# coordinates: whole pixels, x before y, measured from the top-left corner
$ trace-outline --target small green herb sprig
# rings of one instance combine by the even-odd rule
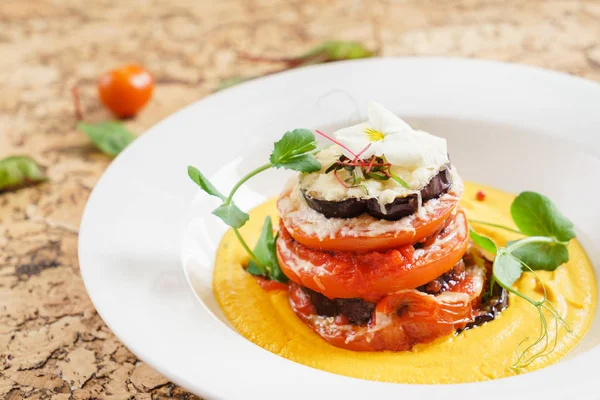
[[[36,184],[48,180],[42,169],[34,159],[28,156],[10,156],[0,160],[0,192],[18,189],[24,187]]]
[[[388,162],[384,156],[373,156],[364,160],[361,156],[371,145],[370,143],[363,149],[357,153],[355,153],[345,145],[337,141],[333,138],[318,130],[315,130],[318,134],[341,147],[350,153],[353,157],[353,160],[343,155],[335,162],[326,169],[325,173],[329,173],[333,171],[334,176],[341,185],[347,188],[356,187],[363,187],[367,195],[369,194],[367,187],[361,183],[366,179],[387,180],[392,179],[405,188],[410,189],[408,183],[392,172],[391,168],[392,164]],[[351,174],[350,178],[343,180],[338,175],[338,170],[346,170]]]
[[[84,116],[81,104],[78,86],[71,87],[71,92],[76,122],[77,120],[77,129],[85,133],[96,147],[108,156],[114,157],[120,153],[127,146],[136,139],[136,136],[127,129],[124,124],[117,121],[104,121],[93,123],[89,123],[83,122]]]
[[[261,166],[250,172],[237,182],[227,197],[218,191],[198,169],[192,166],[188,166],[188,175],[203,191],[220,199],[223,203],[212,212],[230,227],[250,257],[250,261],[246,270],[253,275],[262,276],[266,278],[280,282],[287,282],[287,277],[283,274],[277,261],[275,243],[277,236],[274,236],[271,219],[267,216],[260,236],[255,248],[251,250],[238,230],[249,220],[249,215],[236,206],[233,200],[233,196],[244,183],[254,176],[271,168],[281,168],[303,172],[314,172],[321,169],[321,165],[315,158],[313,154],[317,147],[315,136],[309,129],[297,129],[285,133],[281,139],[275,143],[268,163]]]
[[[376,52],[370,50],[361,43],[354,41],[328,40],[307,51],[307,52],[294,57],[270,57],[253,55],[242,52],[238,53],[241,57],[252,61],[275,62],[285,63],[290,67],[327,62],[356,59],[372,57]]]
[[[517,371],[529,365],[537,359],[548,355],[556,348],[559,329],[562,325],[569,333],[571,330],[567,323],[548,299],[544,283],[536,273],[536,269],[552,271],[569,260],[568,242],[576,236],[572,224],[558,209],[548,197],[534,192],[522,192],[513,202],[510,209],[512,218],[518,230],[498,224],[475,220],[470,220],[471,224],[488,226],[505,230],[527,236],[521,239],[508,242],[506,247],[498,248],[491,239],[471,230],[470,235],[473,242],[483,249],[495,255],[492,279],[490,290],[496,283],[510,292],[528,302],[537,309],[540,319],[540,334],[533,341],[528,337],[523,340],[516,349],[516,360],[513,366]],[[531,272],[543,288],[542,300],[535,300],[513,288],[513,284],[520,278],[523,272]],[[554,322],[556,333],[554,341],[550,340],[548,316]]]
[[[326,169],[325,173],[333,172],[333,174],[339,183],[346,188],[357,187],[362,187],[368,196],[368,188],[362,183],[368,179],[373,179],[381,181],[392,179],[405,188],[410,189],[410,185],[391,171],[391,164],[383,157],[373,156],[365,160],[357,159],[352,160],[343,155],[340,158]],[[346,170],[350,174],[350,178],[342,179],[337,172],[341,170]]]
[[[136,136],[127,129],[122,123],[115,121],[102,121],[104,122],[92,123],[79,122],[77,128],[85,133],[86,133],[96,147],[107,155],[114,157],[120,153],[127,146],[136,139]]]
[[[239,57],[248,60],[256,62],[280,63],[284,67],[268,73],[266,75],[298,67],[314,64],[337,61],[372,57],[378,52],[369,49],[361,43],[354,41],[328,40],[311,49],[305,53],[292,57],[270,57],[250,54],[243,52],[238,53]],[[259,76],[232,76],[222,81],[215,90],[218,91],[225,89],[243,82],[257,78]]]

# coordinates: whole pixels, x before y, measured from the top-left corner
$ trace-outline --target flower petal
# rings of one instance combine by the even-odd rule
[[[398,166],[420,166],[422,159],[422,153],[420,147],[413,136],[408,132],[408,133],[391,135],[386,136],[382,150],[388,161],[392,164]]]
[[[391,134],[395,134],[413,130],[407,123],[378,103],[374,101],[370,101],[368,107],[368,113],[369,121],[375,129],[382,132],[386,135]]]
[[[363,122],[363,123],[338,130],[334,134],[335,139],[350,149],[352,153],[357,154],[365,148],[370,143],[369,136],[366,132],[366,129],[371,128],[371,124],[368,122]],[[354,155],[343,148],[343,154],[349,158],[354,158]],[[361,157],[369,157],[373,154],[370,147]]]
[[[361,138],[366,141],[368,137],[365,130],[373,126],[368,122],[364,122],[359,124],[341,129],[334,132],[334,137],[339,140],[344,139],[357,138],[355,139]]]
[[[413,131],[420,136],[420,140],[424,155],[422,164],[425,166],[441,166],[449,163],[449,160],[447,148],[447,143],[446,139],[436,136],[435,136],[423,131]]]
[[[343,154],[349,158],[354,158],[355,154],[361,153],[366,147],[371,146],[361,154],[361,158],[366,159],[374,155],[378,156],[385,155],[388,161],[394,165],[413,169],[421,167],[436,168],[448,163],[446,140],[421,131],[415,131],[405,122],[377,102],[369,102],[369,121],[336,131],[334,135],[337,141],[347,147],[350,151],[343,149]],[[383,140],[373,140],[377,135],[369,134],[367,128],[384,134]]]
[[[384,149],[386,157],[391,164],[399,166],[404,166],[413,168],[434,166],[438,167],[448,163],[447,147],[445,139],[434,136],[422,131],[412,131],[401,134],[385,136],[384,145]]]

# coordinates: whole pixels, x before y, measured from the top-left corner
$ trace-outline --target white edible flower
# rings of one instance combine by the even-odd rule
[[[334,133],[335,139],[348,148],[352,153],[357,154],[367,148],[360,156],[363,160],[373,156],[384,156],[392,165],[411,169],[423,167],[430,168],[437,168],[448,163],[447,147],[446,140],[422,131],[412,129],[408,124],[378,103],[371,101],[368,108],[368,121],[349,127],[338,130]],[[351,159],[355,156],[343,148],[344,155]]]

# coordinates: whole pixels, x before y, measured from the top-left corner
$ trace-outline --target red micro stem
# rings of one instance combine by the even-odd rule
[[[374,162],[376,158],[374,155],[371,159],[371,160],[366,171],[366,174],[368,174],[373,166],[374,164]]]
[[[359,158],[371,145],[371,143],[369,143],[366,147],[357,154],[353,161],[354,162],[356,162]]]
[[[78,87],[75,86],[71,88],[71,92],[74,108],[76,119],[79,121],[83,120],[83,113],[82,113],[80,100]]]
[[[336,179],[337,179],[340,184],[346,188],[351,188],[351,186],[347,185],[346,184],[346,183],[341,180],[341,179],[337,174],[337,170],[334,170],[334,175]]]
[[[344,145],[339,142],[328,136],[322,132],[318,130],[316,130],[317,133],[322,136],[346,150],[352,155],[356,158],[360,159],[357,154],[356,154]]]
[[[375,160],[372,160],[368,163],[364,161],[362,162],[341,161],[339,161],[335,162],[340,165],[349,166],[359,166],[366,167],[370,165],[373,166],[377,167],[378,166],[389,167],[392,165],[389,163],[376,163],[372,162]]]

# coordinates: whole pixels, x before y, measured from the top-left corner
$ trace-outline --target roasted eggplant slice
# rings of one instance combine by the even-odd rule
[[[451,175],[449,168],[446,168],[438,173],[421,191],[422,202],[438,197],[442,194],[448,191],[452,184],[452,180]]]
[[[367,200],[367,212],[372,216],[376,218],[394,221],[414,213],[418,209],[419,203],[418,194],[412,194],[405,197],[397,198],[391,203],[384,205],[385,213],[383,212],[382,207],[377,198],[372,198]]]
[[[366,201],[358,198],[351,198],[340,201],[328,201],[315,198],[309,195],[304,191],[302,191],[304,197],[309,207],[319,212],[329,218],[352,218],[358,216],[366,211]]]
[[[412,214],[418,209],[419,203],[419,195],[414,193],[404,197],[398,197],[392,202],[383,206],[383,209],[377,198],[350,198],[339,201],[329,201],[317,198],[308,194],[305,189],[301,191],[309,207],[329,218],[351,218],[356,217],[365,212],[376,218],[395,221]],[[452,184],[452,180],[450,170],[450,165],[431,179],[429,183],[422,189],[420,195],[423,202],[438,197],[449,190]]]
[[[467,330],[493,320],[504,310],[508,307],[508,291],[495,283],[491,296],[488,296],[482,303],[479,310],[475,315],[475,319],[471,323],[467,324],[463,330]]]
[[[331,299],[320,293],[313,291],[309,288],[303,287],[304,292],[308,295],[318,315],[333,317],[340,314],[348,318],[349,322],[354,325],[367,325],[371,319],[377,303],[368,302],[359,298],[341,299],[343,298]]]
[[[331,299],[322,294],[305,287],[302,287],[315,309],[317,315],[331,317],[342,315],[347,318],[350,324],[365,326],[370,322],[377,303],[367,301],[360,298],[351,298],[345,299],[341,298]],[[473,268],[478,268],[473,258],[467,257],[460,261],[448,272],[425,285],[417,288],[418,292],[424,292],[433,296],[437,296],[446,291],[451,291],[465,281]],[[471,322],[457,332],[469,329],[495,319],[508,305],[508,295],[506,290],[495,284],[492,295],[483,299],[483,292],[479,295],[483,301],[474,303],[477,307],[473,311]],[[485,270],[491,272],[491,262],[486,261]],[[489,282],[490,275],[484,279]]]

